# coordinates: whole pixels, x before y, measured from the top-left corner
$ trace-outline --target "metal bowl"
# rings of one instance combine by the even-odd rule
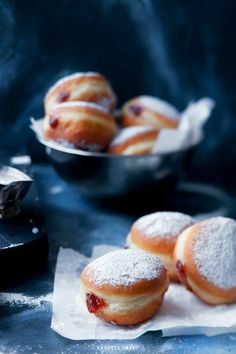
[[[148,155],[122,156],[103,153],[94,153],[71,149],[60,146],[48,141],[41,141],[46,147],[46,151],[49,158],[56,171],[62,178],[80,191],[84,195],[89,197],[102,199],[107,198],[122,197],[139,193],[145,195],[154,192],[164,193],[174,185],[185,170],[185,164],[188,159],[192,149],[171,153],[159,155],[153,154]]]
[[[154,191],[160,193],[165,193],[170,187],[174,185],[186,168],[185,164],[191,152],[193,147],[199,143],[200,139],[189,147],[180,151],[168,153],[140,155],[117,155],[100,152],[88,152],[67,147],[53,141],[44,139],[43,134],[43,120],[32,120],[31,128],[35,131],[38,141],[44,145],[48,156],[55,169],[62,178],[80,191],[84,196],[100,199],[121,197],[140,194],[146,195]]]

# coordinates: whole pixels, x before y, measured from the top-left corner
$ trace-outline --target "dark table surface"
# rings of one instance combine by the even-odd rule
[[[50,328],[51,316],[51,308],[50,297],[53,290],[54,273],[58,250],[60,246],[73,248],[89,256],[94,245],[107,243],[122,246],[131,224],[136,218],[148,211],[155,211],[155,203],[150,205],[148,210],[133,208],[131,203],[129,207],[124,209],[121,204],[101,205],[84,199],[61,180],[48,165],[35,165],[33,169],[49,239],[49,262],[43,269],[16,281],[12,278],[12,284],[0,294],[0,353],[137,353],[221,353],[236,353],[236,334],[228,334],[212,337],[207,337],[202,335],[162,338],[160,332],[150,332],[134,340],[127,341],[73,341],[60,337]],[[193,214],[208,214],[212,212],[233,216],[235,212],[233,208],[234,200],[232,196],[229,198],[220,190],[205,186],[189,184],[185,186],[185,192],[177,192],[179,202],[178,209]],[[169,210],[178,208],[172,201],[177,199],[173,196],[169,203]],[[198,198],[188,191],[194,188],[198,191]],[[20,302],[16,299],[22,299],[22,293],[27,301]]]

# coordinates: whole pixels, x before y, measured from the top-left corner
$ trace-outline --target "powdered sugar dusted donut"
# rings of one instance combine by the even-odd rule
[[[123,126],[144,125],[148,125],[152,126],[157,129],[166,128],[177,128],[179,123],[180,115],[178,111],[171,105],[166,102],[154,97],[150,96],[140,96],[135,98],[134,98],[124,104],[121,111],[121,121]]]
[[[144,252],[137,250],[117,250],[109,253],[97,259],[89,264],[83,271],[81,275],[81,281],[88,310],[92,313],[106,321],[122,325],[133,325],[144,321],[152,317],[158,310],[162,302],[164,294],[168,287],[168,278],[166,270],[158,258]]]
[[[130,127],[122,129],[115,137],[111,143],[109,147],[108,152],[115,154],[131,155],[142,154],[147,154],[151,152],[157,138],[159,131],[151,127],[147,126],[133,126],[135,127]]]
[[[130,248],[137,248],[150,253],[159,257],[167,269],[171,280],[178,281],[175,267],[175,263],[173,258],[174,254],[174,248],[178,237],[182,231],[194,223],[194,220],[189,216],[185,214],[176,212],[156,212],[139,218],[133,225],[127,238],[127,246]]]
[[[178,275],[180,279],[185,285],[189,289],[205,302],[211,304],[224,304],[231,303],[236,301],[236,221],[232,219],[223,217],[215,217],[198,223],[187,229],[182,233],[177,242],[175,252],[175,257]]]
[[[59,80],[50,88],[45,97],[44,103],[46,112],[50,109],[56,104],[71,101],[79,101],[94,102],[111,111],[115,108],[116,102],[116,97],[107,79],[102,75],[98,73],[90,72],[84,73],[76,73],[65,77]]]
[[[116,122],[112,115],[105,109],[95,104],[86,102],[68,102],[56,106],[48,111],[45,117],[44,132],[46,139],[52,139],[60,143],[85,150],[94,151],[99,151],[105,148],[109,143],[115,134],[116,132]]]

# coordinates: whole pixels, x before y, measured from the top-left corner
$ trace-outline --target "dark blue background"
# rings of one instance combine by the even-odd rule
[[[191,176],[213,180],[234,181],[236,149],[235,139],[236,133],[236,48],[235,44],[236,28],[236,1],[204,0],[193,1],[185,0],[149,0],[93,0],[21,1],[0,1],[0,127],[1,155],[25,152],[27,147],[38,149],[28,128],[30,115],[41,117],[43,113],[42,99],[49,86],[58,78],[71,72],[91,70],[102,72],[109,78],[119,98],[119,104],[136,95],[143,94],[155,95],[167,100],[182,110],[190,100],[196,100],[204,96],[212,97],[216,102],[216,107],[212,116],[206,127],[206,139],[194,152],[191,168]]]
[[[30,116],[42,117],[43,111],[42,100],[47,89],[56,79],[73,71],[94,70],[104,73],[110,80],[119,98],[119,104],[136,95],[151,94],[167,100],[182,110],[190,100],[196,100],[204,96],[212,97],[216,102],[216,107],[206,127],[206,138],[195,151],[190,166],[191,177],[221,182],[227,187],[231,181],[235,187],[236,127],[236,45],[236,0],[230,0],[119,0],[63,0],[51,1],[1,0],[0,8],[0,159],[7,155],[26,153],[28,148],[36,157],[36,151],[41,149],[28,129]],[[53,275],[58,246],[71,247],[89,255],[93,245],[106,242],[121,246],[131,224],[137,216],[99,209],[86,203],[60,180],[51,169],[36,165],[35,173],[49,237],[50,249],[48,273],[15,285],[10,291],[36,296],[52,291]],[[6,353],[16,350],[23,353],[31,351],[45,353],[66,352],[77,353],[104,352],[104,342],[74,342],[62,339],[50,329],[51,310],[49,304],[44,304],[39,308],[29,308],[7,307],[0,320],[1,350]],[[235,352],[235,334],[208,338],[203,336],[162,339],[154,331],[133,341],[109,342],[110,352],[129,353],[148,353],[173,351],[177,353],[227,351]],[[210,205],[210,201],[206,192],[206,197],[198,203],[194,197],[188,209],[199,207],[198,213]],[[58,195],[50,194],[50,189],[59,185],[63,187],[62,193]],[[183,200],[176,199],[179,211],[183,211]],[[231,216],[235,216],[235,199],[232,198]],[[111,234],[111,224],[115,231]]]

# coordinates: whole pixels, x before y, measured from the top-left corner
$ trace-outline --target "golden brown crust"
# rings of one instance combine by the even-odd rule
[[[178,127],[178,121],[162,114],[149,108],[145,106],[140,102],[139,97],[129,100],[122,108],[121,113],[121,122],[124,127],[140,125],[148,125],[152,126],[157,129],[166,128],[173,128],[173,129]]]
[[[153,141],[153,145],[150,147],[143,147],[142,150],[139,150],[135,153],[140,154],[150,153],[152,148],[159,133],[159,130],[155,129],[152,129],[154,130],[143,132],[131,137],[121,143],[112,145],[109,146],[108,152],[111,153],[116,154],[120,154],[124,153],[127,148],[131,146],[135,147],[136,144],[143,143],[150,141]]]
[[[153,238],[148,237],[137,228],[134,224],[129,235],[131,241],[135,246],[141,250],[148,252],[160,258],[163,263],[168,271],[168,273],[170,280],[175,282],[179,282],[179,279],[176,273],[175,262],[173,256],[176,241],[178,237],[160,238],[157,237]],[[168,258],[168,261],[165,259]]]
[[[170,237],[160,237],[157,235],[154,237],[149,237],[141,230],[137,227],[135,223],[134,223],[131,229],[130,235],[132,242],[140,248],[150,252],[153,253],[160,253],[170,255],[173,253],[174,249],[178,236],[174,237],[170,235]]]
[[[85,103],[74,103],[71,107],[70,104],[61,104],[51,109],[45,117],[45,137],[48,139],[58,140],[62,139],[78,147],[83,148],[83,145],[98,145],[100,150],[101,149],[105,148],[111,140],[116,132],[116,125],[114,117],[104,110],[100,109],[94,105],[93,106]]]
[[[120,325],[133,325],[144,322],[145,321],[149,319],[155,315],[159,309],[163,301],[164,294],[159,297],[159,298],[144,306],[141,309],[137,310],[130,311],[126,313],[112,312],[108,312],[104,311],[104,309],[99,310],[96,312],[96,316],[102,319],[107,322],[114,323]]]
[[[135,221],[131,228],[130,232],[127,238],[127,245],[133,248],[137,248],[152,254],[160,258],[165,267],[167,268],[169,276],[172,281],[178,281],[174,259],[174,252],[176,241],[183,230],[194,223],[194,220],[189,216],[181,213],[169,212],[157,212],[142,217]]]
[[[107,79],[103,75],[96,73],[77,73],[64,78],[51,87],[47,93],[44,100],[45,111],[47,111],[55,105],[63,102],[78,101],[83,101],[92,102],[103,105],[102,102],[106,101],[105,105],[108,110],[113,111],[116,105],[116,97]]]
[[[228,289],[223,289],[216,286],[210,282],[203,276],[200,273],[195,262],[194,257],[193,248],[195,240],[195,236],[199,231],[204,223],[199,223],[190,227],[182,233],[179,238],[176,245],[174,256],[175,263],[182,262],[185,275],[185,279],[180,279],[188,289],[195,293],[200,299],[209,304],[216,304],[231,303],[236,301],[236,288]],[[178,253],[178,248],[180,245],[181,240],[184,236],[186,237],[183,246],[181,243],[181,248],[183,253],[183,257],[180,257]]]
[[[168,270],[168,274],[171,281],[176,283],[180,283],[180,280],[175,269],[174,271]],[[174,263],[174,258],[173,260],[173,265]]]

